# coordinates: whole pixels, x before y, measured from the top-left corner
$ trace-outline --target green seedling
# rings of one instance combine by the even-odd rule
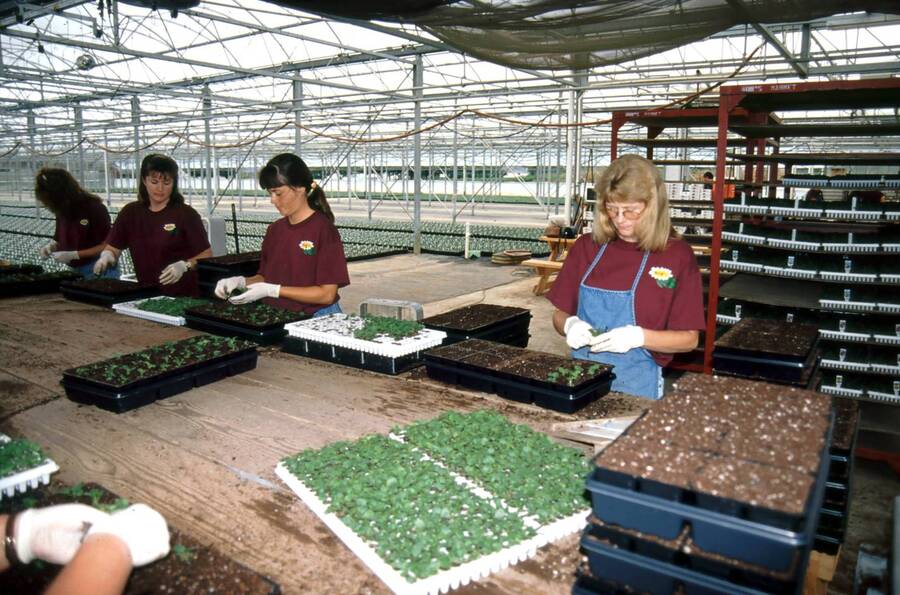
[[[193,561],[196,555],[192,548],[187,547],[182,544],[175,544],[172,548],[172,553],[176,558],[180,562],[187,564]]]
[[[23,439],[16,439],[5,443],[0,444],[0,477],[4,477],[39,466],[46,458],[39,445],[31,441]]]
[[[354,331],[354,337],[363,340],[372,340],[379,336],[387,336],[396,340],[415,335],[425,327],[422,324],[415,321],[401,320],[389,317],[373,316],[365,316],[363,327]]]

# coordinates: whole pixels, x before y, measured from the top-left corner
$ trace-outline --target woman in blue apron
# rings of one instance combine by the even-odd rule
[[[663,396],[662,367],[670,361],[674,353],[690,351],[698,345],[699,331],[705,327],[701,276],[691,247],[672,230],[664,182],[656,167],[649,161],[637,155],[626,155],[615,161],[603,173],[596,185],[595,227],[592,233],[581,236],[571,248],[559,275],[547,297],[557,308],[553,318],[554,327],[566,340],[575,358],[611,364],[615,375],[611,390],[657,400]]]

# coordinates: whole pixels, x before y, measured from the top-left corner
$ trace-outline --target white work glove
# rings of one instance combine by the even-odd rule
[[[58,262],[62,264],[69,264],[70,262],[79,258],[78,251],[54,251],[49,255]]]
[[[188,262],[183,260],[179,260],[167,266],[162,272],[159,277],[160,284],[165,285],[173,284],[179,281],[189,268]]]
[[[566,341],[569,347],[573,349],[579,349],[589,344],[593,336],[591,332],[592,328],[591,325],[576,316],[571,316],[564,322],[564,330],[566,337]]]
[[[51,240],[50,242],[40,248],[39,252],[41,257],[45,259],[50,258],[52,253],[55,251],[58,246],[58,244],[55,240]]]
[[[592,340],[591,352],[603,352],[624,353],[632,349],[644,346],[644,332],[641,327],[633,325],[618,327],[599,335]]]
[[[98,276],[103,274],[110,267],[115,265],[116,261],[115,255],[110,250],[103,250],[100,256],[93,266],[93,273]]]
[[[92,526],[106,521],[110,515],[87,505],[74,503],[47,507],[40,509],[30,509],[18,515],[15,522],[14,535],[17,557],[24,563],[29,563],[36,558],[55,564],[66,564],[73,558],[80,546],[86,531]]]
[[[230,298],[230,302],[237,305],[250,303],[266,297],[274,298],[278,298],[280,293],[281,285],[273,284],[263,282],[259,282],[248,286],[245,292]]]
[[[221,299],[227,299],[237,289],[246,289],[246,278],[242,276],[236,276],[219,280],[217,283],[214,291],[215,295]]]
[[[85,537],[100,534],[111,534],[121,539],[129,548],[133,566],[142,566],[155,561],[169,554],[170,545],[169,541],[170,537],[165,519],[155,510],[144,504],[135,504],[125,509],[109,515],[107,519],[92,526]]]

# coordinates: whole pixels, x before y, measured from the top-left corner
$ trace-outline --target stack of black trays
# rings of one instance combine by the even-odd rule
[[[830,465],[825,446],[829,443],[833,419],[825,396],[803,390],[783,395],[794,399],[799,392],[813,412],[800,423],[820,439],[795,460],[803,463],[796,471],[801,487],[793,491],[789,477],[780,473],[788,463],[774,459],[771,466],[723,453],[752,433],[754,422],[742,425],[739,416],[716,417],[738,400],[753,398],[755,385],[790,391],[784,387],[743,380],[703,376],[704,380],[693,385],[686,400],[679,400],[678,390],[656,405],[595,459],[595,469],[586,484],[592,499],[593,513],[580,541],[590,568],[582,573],[572,592],[579,594],[631,592],[662,594],[801,593]],[[765,466],[751,490],[744,482]],[[681,416],[680,411],[700,411],[698,416]],[[784,444],[771,449],[780,458]],[[746,494],[756,493],[755,505]],[[719,437],[709,431],[719,427]],[[770,400],[773,410],[780,401]],[[729,432],[742,438],[728,439]],[[725,486],[721,492],[709,486]],[[775,491],[784,495],[766,496]]]
[[[203,297],[214,297],[214,292],[217,282],[222,279],[235,276],[242,276],[247,277],[256,275],[259,269],[261,252],[256,251],[226,255],[198,260],[197,267],[200,290]]]
[[[713,356],[713,367],[716,372],[802,386],[807,385],[815,367],[817,351],[818,330],[816,326],[772,320],[745,317],[716,340]]]
[[[65,298],[111,308],[113,304],[123,302],[132,301],[159,296],[159,286],[155,284],[148,285],[116,279],[100,278],[93,279],[81,279],[73,281],[64,282],[59,285],[59,289]]]
[[[835,425],[829,450],[830,465],[824,498],[815,537],[815,549],[830,555],[836,555],[845,537],[851,491],[851,482],[858,424],[859,412],[858,401],[849,399],[834,397]]]
[[[469,339],[478,339],[496,342],[518,347],[527,347],[530,336],[529,329],[531,314],[529,310],[523,308],[486,304],[475,304],[426,318],[421,321],[424,327],[448,333],[444,344],[450,344]]]
[[[60,283],[81,278],[80,273],[71,270],[59,272],[46,273],[41,266],[25,264],[19,265],[0,266],[0,298],[58,292]]]

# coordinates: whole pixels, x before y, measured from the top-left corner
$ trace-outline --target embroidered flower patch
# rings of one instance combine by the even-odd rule
[[[79,224],[83,226],[87,226],[89,222],[88,219],[81,219],[79,222]]]
[[[172,236],[176,236],[178,234],[178,230],[175,223],[168,223],[163,225],[163,229]]]
[[[304,255],[310,256],[315,255],[316,251],[315,245],[312,241],[304,240],[299,243],[299,247],[300,247]]]
[[[652,267],[649,272],[649,274],[657,283],[659,287],[674,289],[677,283],[676,279],[669,268],[661,267]]]

